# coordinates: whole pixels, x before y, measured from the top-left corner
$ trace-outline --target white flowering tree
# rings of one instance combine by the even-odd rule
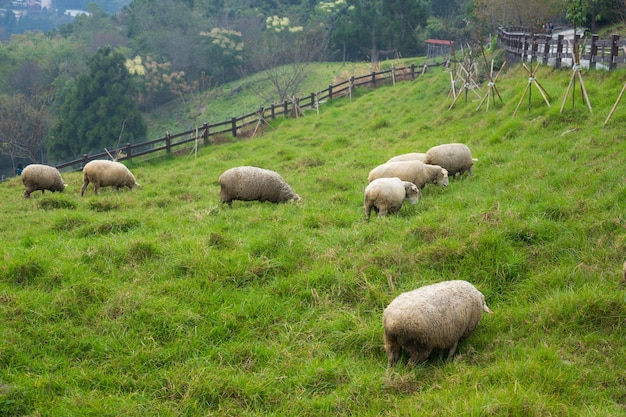
[[[318,30],[306,30],[301,26],[292,24],[289,18],[275,15],[266,18],[266,26],[262,36],[254,44],[247,48],[248,63],[247,67],[251,72],[264,74],[268,85],[273,86],[270,91],[256,91],[265,101],[282,102],[292,97],[301,95],[300,87],[310,72],[310,63],[321,57],[325,46],[323,32]]]

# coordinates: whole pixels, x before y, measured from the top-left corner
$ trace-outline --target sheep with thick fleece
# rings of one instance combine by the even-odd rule
[[[450,143],[435,146],[429,149],[426,153],[424,163],[429,164],[438,165],[446,169],[450,177],[454,177],[458,172],[461,176],[465,172],[471,175],[473,163],[477,160],[472,157],[471,151],[467,145],[460,143]]]
[[[99,188],[104,187],[111,186],[118,190],[123,187],[127,187],[132,190],[139,186],[130,170],[126,166],[119,162],[106,160],[94,160],[87,163],[83,169],[83,184],[81,190],[81,196],[83,196],[86,189],[90,182],[94,184],[94,194],[98,194]]]
[[[389,159],[387,162],[395,162],[399,161],[416,160],[423,162],[425,161],[426,154],[424,153],[419,153],[415,152],[413,153],[408,153],[397,155]]]
[[[409,181],[416,185],[419,189],[423,189],[426,183],[432,183],[439,184],[444,186],[448,186],[448,171],[441,167],[434,165],[428,165],[416,160],[406,161],[389,162],[378,166],[370,171],[368,178],[370,182],[379,178],[390,178],[397,177],[404,181]]]
[[[262,202],[267,201],[274,203],[280,203],[292,201],[301,201],[301,198],[293,190],[289,185],[277,172],[266,169],[250,166],[242,166],[229,169],[222,173],[219,178],[220,188],[220,199],[222,203],[227,203],[232,206],[232,201],[236,200],[247,201],[257,200]]]
[[[384,338],[389,367],[394,366],[400,358],[403,348],[409,353],[409,365],[425,362],[433,350],[444,351],[449,350],[447,358],[450,359],[454,353],[460,340],[469,336],[477,326],[482,316],[483,311],[493,314],[487,305],[483,294],[467,281],[459,280],[452,280],[424,286],[409,292],[402,293],[388,305],[383,314]]]
[[[398,212],[406,199],[413,205],[417,203],[420,197],[420,190],[412,183],[407,181],[403,181],[396,177],[392,178],[380,178],[373,181],[366,187],[364,195],[364,207],[366,220],[369,220],[372,209],[380,216],[384,216],[389,213]]]
[[[24,197],[28,199],[33,191],[41,190],[43,195],[45,190],[56,192],[56,191],[63,192],[66,186],[59,171],[54,167],[41,164],[31,164],[24,168],[21,174],[22,181],[25,187]]]

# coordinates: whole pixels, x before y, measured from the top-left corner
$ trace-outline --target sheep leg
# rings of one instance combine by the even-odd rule
[[[451,359],[455,352],[458,345],[458,341],[456,341],[453,346],[451,346],[447,357],[446,360],[448,361]]]
[[[365,217],[366,221],[369,221],[372,208],[372,206],[371,204],[367,204],[366,206],[365,204]]]
[[[395,366],[399,360],[401,356],[402,350],[402,346],[398,342],[396,338],[385,333],[384,342],[384,348],[386,353],[388,357],[388,367]]]
[[[81,196],[83,196],[86,189],[90,181],[88,180],[90,179],[85,178],[83,184],[81,188]]]

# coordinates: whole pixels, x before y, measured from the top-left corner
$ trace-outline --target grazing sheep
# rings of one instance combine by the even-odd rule
[[[384,338],[389,367],[393,366],[400,360],[402,348],[410,354],[409,365],[424,362],[435,348],[442,353],[449,348],[447,359],[452,357],[460,340],[470,335],[479,323],[483,311],[494,314],[486,304],[483,294],[467,281],[453,280],[429,285],[401,294],[388,305],[383,314]]]
[[[444,144],[432,147],[426,153],[424,163],[429,164],[438,165],[446,169],[450,177],[454,177],[458,173],[462,176],[464,172],[472,173],[472,168],[473,164],[476,159],[473,159],[470,149],[465,144],[457,143],[451,143],[449,144]]]
[[[250,201],[257,200],[262,202],[267,201],[274,203],[281,203],[291,201],[301,201],[301,199],[278,173],[273,171],[261,168],[249,166],[241,166],[226,170],[219,178],[220,188],[221,186],[220,199],[222,203],[227,203],[232,206],[232,200]]]
[[[394,162],[412,160],[418,160],[424,163],[426,155],[425,153],[405,153],[407,154],[403,154],[395,156],[389,159],[387,162]]]
[[[98,195],[98,189],[101,187],[113,186],[118,190],[125,186],[132,190],[139,186],[130,170],[124,165],[118,162],[106,160],[94,160],[87,163],[83,169],[83,184],[81,190],[81,196],[83,196],[86,189],[91,181],[94,186],[94,194]]]
[[[59,171],[55,167],[39,164],[31,164],[24,168],[21,174],[22,181],[25,187],[24,196],[25,198],[29,198],[31,193],[37,190],[41,190],[43,195],[45,190],[56,192],[56,191],[63,192],[66,186]]]
[[[366,187],[364,195],[364,205],[366,220],[369,220],[372,209],[380,216],[384,216],[388,213],[393,213],[398,211],[402,206],[406,199],[413,205],[417,203],[420,197],[420,190],[412,183],[407,181],[403,181],[396,177],[393,178],[380,178],[373,181]]]
[[[448,186],[448,172],[440,166],[432,165],[428,165],[416,160],[406,161],[391,162],[380,165],[370,171],[368,178],[370,182],[378,178],[388,178],[397,177],[404,181],[409,181],[416,185],[419,189],[423,189],[426,183],[431,183],[439,184],[444,186]]]

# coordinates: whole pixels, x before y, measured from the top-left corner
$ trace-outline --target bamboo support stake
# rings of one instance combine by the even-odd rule
[[[529,76],[528,82],[523,94],[514,112],[513,117],[516,115],[526,94],[529,93],[529,108],[532,91],[532,85],[535,85],[539,91],[543,99],[549,108],[551,107],[549,100],[551,99],[550,95],[547,92],[539,82],[535,76],[534,72],[535,73],[539,66],[539,62],[533,69],[532,63],[530,69],[524,62],[522,65],[527,72]]]
[[[578,64],[574,64],[572,76],[568,85],[562,104],[560,111],[562,114],[566,101],[571,91],[572,93],[572,104],[574,104],[574,94],[573,89],[575,92],[575,81],[577,77],[580,82],[582,95],[590,113],[592,113],[592,109],[584,83],[581,72],[581,66]]]
[[[450,72],[451,84],[451,88],[448,96],[449,98],[451,93],[452,94],[453,99],[456,99],[457,94],[456,93],[455,82],[454,77],[451,70]]]
[[[490,110],[489,109],[490,102],[491,100],[495,106],[495,94],[499,98],[502,103],[503,101],[501,97],[496,85],[496,82],[500,74],[506,65],[506,60],[500,69],[494,77],[493,72],[494,60],[492,60],[491,65],[490,75],[489,76],[490,80],[488,84],[488,88],[487,91],[483,97],[477,108],[478,111],[486,99],[487,100],[486,107],[486,111]]]
[[[625,83],[617,99],[612,108],[603,125],[603,126],[607,124],[607,123],[613,115],[617,107],[621,100],[623,95],[626,90],[626,85]]]

